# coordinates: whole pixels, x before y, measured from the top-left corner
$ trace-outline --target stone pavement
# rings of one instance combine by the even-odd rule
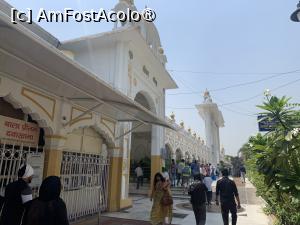
[[[120,212],[110,213],[104,213],[101,218],[100,225],[146,225],[150,224],[149,220],[152,203],[147,196],[143,195],[135,195],[132,196],[134,204],[132,208]],[[238,213],[238,225],[268,225],[268,217],[262,212],[263,202],[259,198],[255,196],[255,187],[247,180],[246,185],[241,183],[239,179],[235,179],[238,187],[242,205],[242,207],[244,210]],[[183,196],[180,198],[175,198],[174,201],[173,212],[174,216],[173,219],[172,224],[181,225],[191,225],[195,224],[195,221],[193,213],[189,207],[182,207],[182,205],[189,205],[188,196]],[[223,225],[221,215],[216,209],[216,213],[207,213],[207,225]],[[94,225],[98,224],[97,218],[88,220],[80,222],[75,225]],[[215,199],[213,196],[213,200]]]

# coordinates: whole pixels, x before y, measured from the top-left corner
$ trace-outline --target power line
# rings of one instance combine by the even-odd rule
[[[268,80],[272,79],[285,75],[299,72],[300,70],[299,68],[298,70],[290,71],[282,73],[278,73],[274,75],[260,79],[252,81],[235,84],[227,86],[226,86],[222,88],[212,89],[208,91],[210,92],[214,92],[226,90],[228,89],[240,87],[254,84],[262,82]],[[204,93],[204,91],[200,92],[196,91],[191,91],[193,92],[185,92],[169,94],[167,95],[182,95],[199,94]],[[195,88],[190,88],[193,89]]]
[[[263,93],[262,93],[255,95],[251,97],[237,101],[228,103],[221,104],[220,106],[229,105],[245,102],[249,101],[263,95]],[[297,80],[294,80],[279,86],[270,90],[271,92],[293,84],[300,81],[300,79],[295,79]]]
[[[207,74],[220,75],[270,75],[279,74],[282,72],[221,72],[205,71],[201,71],[183,70],[170,69],[167,71],[171,72],[184,73],[198,74],[202,74],[207,75]]]
[[[262,92],[251,97],[237,101],[221,104],[217,105],[220,107],[235,113],[248,116],[254,117],[255,115],[250,114],[237,111],[234,110],[227,107],[225,106],[229,105],[236,104],[249,101],[258,97],[262,96],[263,94]],[[278,90],[282,88],[290,85],[295,84],[295,83],[300,81],[300,78],[297,79],[292,81],[291,81],[279,86],[274,88],[270,90],[271,92],[274,91]],[[193,107],[166,107],[168,108],[176,110],[193,110],[197,108]]]

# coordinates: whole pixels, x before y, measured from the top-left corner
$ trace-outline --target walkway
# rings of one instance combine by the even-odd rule
[[[101,225],[149,225],[149,217],[152,203],[146,195],[136,195],[132,196],[134,204],[133,208],[114,213],[106,213],[102,215],[100,222]],[[238,225],[268,225],[268,218],[262,211],[263,202],[259,198],[255,196],[255,187],[247,180],[246,185],[241,183],[239,179],[235,179],[237,184],[241,200],[243,210],[238,213]],[[188,196],[178,196],[178,192],[174,201],[174,217],[172,223],[178,225],[191,225],[195,224],[194,213],[190,210]],[[222,219],[217,207],[213,206],[212,212],[207,212],[207,225],[222,225]],[[95,218],[93,220],[85,221],[75,225],[97,225],[97,219]]]

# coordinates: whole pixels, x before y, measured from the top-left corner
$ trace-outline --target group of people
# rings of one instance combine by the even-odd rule
[[[158,225],[171,224],[172,218],[172,214],[173,202],[170,188],[171,184],[170,180],[165,176],[161,173],[157,173],[154,178],[150,200],[153,201],[150,218],[152,225]],[[190,201],[195,215],[196,225],[206,225],[206,209],[211,205],[212,197],[212,186],[213,180],[208,172],[204,176],[200,173],[194,176],[194,180],[188,188],[188,194],[191,196]],[[222,169],[222,179],[217,181],[216,190],[216,205],[221,204],[221,209],[224,225],[229,225],[229,211],[232,216],[232,225],[236,225],[237,221],[237,209],[241,208],[239,196],[236,184],[233,180],[229,179],[229,173],[228,169]]]
[[[219,201],[221,204],[221,209],[222,217],[224,225],[229,225],[229,211],[232,216],[232,225],[236,225],[237,221],[237,209],[241,208],[239,196],[237,188],[235,182],[229,178],[229,171],[225,168],[222,172],[222,179],[217,181],[216,190],[216,205],[219,205]],[[192,206],[195,216],[196,221],[196,225],[206,225],[206,204],[208,197],[208,189],[205,183],[205,177],[203,181],[201,175],[196,177],[196,181],[191,185],[189,189],[189,193],[191,197],[191,202]]]
[[[191,163],[185,162],[184,158],[179,162],[177,164],[173,158],[169,169],[170,173],[171,184],[173,187],[177,186],[181,186],[185,187],[184,191],[190,183],[193,178],[195,180],[196,177],[200,175],[205,176],[209,176],[213,179],[211,180],[216,180],[219,175],[219,166],[215,167],[209,163],[210,164],[201,164],[196,160],[195,160]]]
[[[44,179],[39,190],[39,197],[34,199],[32,195],[32,190],[29,185],[31,183],[34,173],[33,168],[28,164],[26,165],[22,165],[18,172],[18,180],[15,181],[7,185],[5,189],[5,193],[4,197],[1,197],[0,225],[69,225],[66,206],[64,202],[60,197],[61,189],[61,182],[59,177],[55,176],[50,176]]]

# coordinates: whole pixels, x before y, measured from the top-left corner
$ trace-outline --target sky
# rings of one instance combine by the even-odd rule
[[[203,102],[203,93],[206,89],[210,90],[213,101],[218,104],[225,121],[225,127],[220,129],[220,141],[227,154],[236,155],[240,147],[246,142],[250,135],[255,135],[258,131],[256,116],[260,111],[256,106],[264,101],[263,91],[270,88],[272,95],[292,97],[291,103],[300,103],[300,44],[300,23],[294,23],[289,18],[291,14],[296,8],[297,0],[229,0],[225,1],[213,0],[168,1],[154,0],[140,0],[134,2],[138,9],[142,9],[147,6],[155,10],[157,17],[155,24],[158,29],[163,47],[168,60],[167,68],[179,87],[175,90],[167,90],[166,95],[166,114],[170,115],[174,111],[178,123],[184,120],[186,128],[190,128],[204,138],[205,136],[204,123],[197,112],[195,105]],[[103,8],[109,10],[113,8],[118,0],[38,0],[7,0],[10,4],[20,10],[31,8],[35,13],[41,8],[48,10],[62,10],[67,7],[80,11]],[[48,23],[42,22],[38,24],[62,41],[82,36],[112,30],[113,24],[108,23]],[[251,81],[252,84],[231,88],[226,87]]]

